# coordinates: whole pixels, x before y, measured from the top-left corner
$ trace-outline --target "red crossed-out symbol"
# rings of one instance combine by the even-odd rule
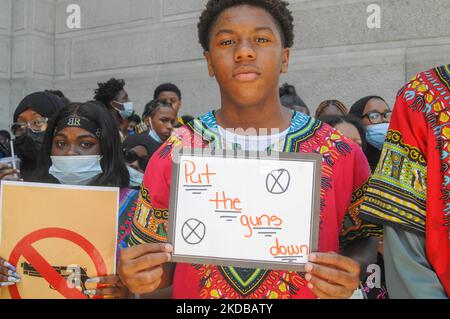
[[[107,267],[101,255],[98,251],[95,246],[90,243],[87,239],[76,233],[65,229],[55,228],[48,228],[36,231],[28,235],[21,240],[12,251],[9,261],[16,269],[20,257],[23,256],[42,276],[52,287],[66,298],[71,299],[89,299],[81,292],[75,288],[70,288],[66,279],[59,274],[42,256],[31,244],[41,240],[49,238],[57,238],[66,240],[74,243],[83,249],[91,258],[96,268],[97,276],[99,277],[107,275]],[[17,286],[9,286],[9,291],[13,299],[21,299]]]

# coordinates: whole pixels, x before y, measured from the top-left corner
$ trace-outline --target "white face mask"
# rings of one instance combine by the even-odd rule
[[[140,187],[143,181],[144,175],[144,174],[140,172],[129,166],[127,166],[130,176],[130,187]]]
[[[51,156],[52,164],[49,170],[49,174],[53,176],[62,184],[69,185],[86,186],[96,178],[103,173],[103,171],[100,162],[102,156]]]

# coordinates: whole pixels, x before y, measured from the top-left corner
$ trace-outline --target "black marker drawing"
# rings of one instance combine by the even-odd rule
[[[296,262],[301,262],[302,259],[306,257],[304,256],[277,256],[273,259],[280,260],[283,262],[293,263]]]
[[[233,219],[237,219],[237,217],[235,216],[226,216],[224,215],[219,218],[223,219],[227,219],[227,221],[232,221]]]
[[[225,213],[229,214],[227,213],[232,214],[242,214],[242,211],[238,211],[226,210],[215,210],[216,213]]]
[[[191,219],[187,221],[183,224],[182,231],[182,236],[186,243],[187,243],[191,245],[196,245],[202,242],[206,234],[206,227],[204,223],[196,219]]]
[[[273,194],[278,195],[284,194],[288,190],[290,185],[291,179],[290,173],[285,169],[280,169],[278,170],[273,171],[267,176],[266,183],[266,187],[269,192],[269,193]]]
[[[186,192],[190,192],[194,195],[200,195],[212,187],[212,185],[185,185],[183,186]]]

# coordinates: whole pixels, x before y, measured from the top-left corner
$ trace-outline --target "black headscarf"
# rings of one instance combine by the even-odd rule
[[[137,146],[143,146],[147,151],[150,155],[154,152],[154,149],[157,145],[158,149],[160,144],[156,145],[155,141],[148,135],[148,134],[144,133],[142,134],[130,135],[124,140],[123,144],[123,148],[126,149],[130,150]]]
[[[378,99],[384,101],[386,104],[386,102],[382,97],[376,96],[367,96],[357,101],[351,108],[349,113],[355,116],[360,119],[362,119],[362,117],[364,114],[365,109],[368,102],[373,99]]]
[[[381,97],[377,96],[368,96],[363,98],[358,101],[351,107],[350,114],[357,117],[358,119],[362,119],[365,111],[366,106],[369,101],[373,99],[378,99],[383,101],[387,104],[385,100]],[[372,172],[374,172],[377,167],[379,160],[381,156],[381,151],[377,149],[368,143],[364,151],[369,163]]]
[[[158,143],[154,139],[150,137],[148,133],[143,133],[141,134],[131,135],[126,138],[122,145],[123,151],[124,149],[125,158],[128,158],[129,151],[133,149],[134,147],[139,146],[143,146],[148,152],[149,156],[144,158],[139,158],[139,165],[144,171],[146,168],[149,160],[156,151],[160,148],[162,144]]]
[[[14,145],[17,155],[22,161],[20,171],[21,169],[21,177],[26,181],[30,180],[30,179],[37,167],[37,159],[40,152],[45,134],[44,132],[36,133],[27,128],[27,132],[23,135],[16,137],[14,141]],[[43,117],[50,118],[65,106],[60,98],[50,93],[44,92],[36,92],[25,97],[19,104],[14,113],[14,122],[16,122],[21,114],[27,110],[30,109],[34,111]]]
[[[13,118],[14,122],[17,122],[19,116],[28,109],[32,110],[44,117],[50,118],[59,110],[64,107],[63,101],[58,97],[50,93],[46,92],[35,92],[25,97],[19,104],[14,113],[14,117]]]

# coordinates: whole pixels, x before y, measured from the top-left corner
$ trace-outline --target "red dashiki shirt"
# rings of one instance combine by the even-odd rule
[[[363,222],[359,217],[359,208],[370,173],[369,165],[360,147],[329,126],[300,113],[294,113],[288,135],[280,143],[282,152],[317,153],[323,155],[323,165],[321,189],[321,215],[319,243],[319,252],[336,252],[351,240],[380,235],[380,228]],[[174,277],[173,297],[179,299],[264,299],[268,298],[285,299],[294,299],[317,298],[308,287],[303,274],[295,272],[248,269],[207,265],[176,264]],[[214,112],[210,112],[180,129],[175,136],[168,140],[152,158],[144,178],[137,210],[132,227],[132,233],[129,240],[129,246],[143,243],[167,241],[168,213],[172,167],[172,150],[177,147],[187,147],[225,149],[231,149],[237,145],[230,145],[220,136]]]
[[[448,295],[450,295],[450,105],[450,65],[433,69],[419,74],[399,91],[390,127],[379,164],[370,183],[365,201],[361,208],[361,216],[368,221],[387,225],[425,236],[427,256]]]

